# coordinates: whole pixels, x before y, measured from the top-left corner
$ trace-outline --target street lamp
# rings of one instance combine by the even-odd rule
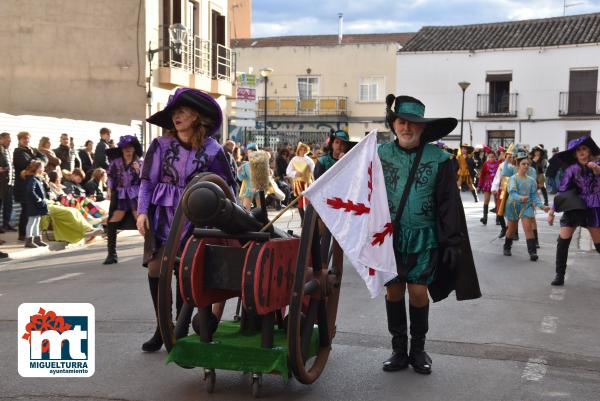
[[[271,68],[262,68],[260,71],[260,75],[263,77],[265,86],[264,93],[264,140],[267,141],[267,91],[268,79],[274,70]]]
[[[462,103],[461,110],[462,108],[461,115],[461,123],[460,136],[460,140],[459,147],[462,147],[463,141],[463,133],[464,113],[464,103],[465,93],[466,89],[470,86],[470,82],[462,81],[458,83],[458,84],[462,91]]]
[[[169,45],[160,47],[153,49],[150,41],[147,52],[147,56],[149,64],[148,90],[147,95],[148,116],[152,116],[152,78],[153,74],[152,67],[152,63],[155,53],[166,50],[173,50],[178,55],[182,55],[182,48],[187,39],[187,31],[185,26],[180,23],[169,25]],[[148,139],[151,139],[151,126],[149,123],[148,128]]]

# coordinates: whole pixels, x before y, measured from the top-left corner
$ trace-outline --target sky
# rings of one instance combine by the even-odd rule
[[[472,24],[563,16],[564,0],[426,0],[366,0],[253,0],[253,9],[252,36],[257,38],[271,36],[325,34],[338,34],[338,13],[344,13],[343,33],[416,32],[423,26]],[[566,15],[600,12],[600,0],[566,0]]]

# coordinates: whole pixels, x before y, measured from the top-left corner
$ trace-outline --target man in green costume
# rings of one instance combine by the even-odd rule
[[[327,148],[327,153],[324,155],[319,157],[315,166],[314,173],[313,173],[316,180],[339,160],[342,156],[350,150],[356,143],[351,141],[346,131],[342,130],[332,132],[329,138],[329,142]]]
[[[382,164],[390,212],[393,223],[394,233],[393,237],[398,276],[387,283],[386,306],[389,330],[392,336],[393,353],[383,364],[383,371],[395,371],[407,368],[410,364],[417,373],[430,374],[432,362],[425,350],[425,337],[428,330],[429,294],[435,302],[445,298],[455,289],[457,300],[473,299],[481,296],[469,240],[463,208],[456,184],[456,174],[448,153],[429,143],[440,139],[451,132],[458,124],[455,118],[424,119],[425,105],[415,97],[390,95],[386,97],[387,109],[386,121],[396,136],[396,140],[379,146],[378,154]],[[409,354],[408,349],[407,320],[404,294],[408,288],[411,341]],[[405,186],[409,190],[404,196]]]

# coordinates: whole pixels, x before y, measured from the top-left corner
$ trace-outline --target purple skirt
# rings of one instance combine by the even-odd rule
[[[118,199],[117,202],[116,206],[116,210],[125,211],[136,211],[137,209],[138,199],[136,198],[133,199],[127,198],[123,199]]]

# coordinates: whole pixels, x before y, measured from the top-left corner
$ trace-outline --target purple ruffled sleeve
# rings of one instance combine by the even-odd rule
[[[154,190],[160,179],[160,168],[162,160],[158,138],[155,138],[152,142],[146,154],[142,169],[137,212],[140,214],[147,214],[149,206]]]
[[[107,176],[107,186],[112,190],[116,189],[115,188],[114,183],[115,185],[116,173],[116,167],[117,159],[113,159],[110,163],[108,167]]]

